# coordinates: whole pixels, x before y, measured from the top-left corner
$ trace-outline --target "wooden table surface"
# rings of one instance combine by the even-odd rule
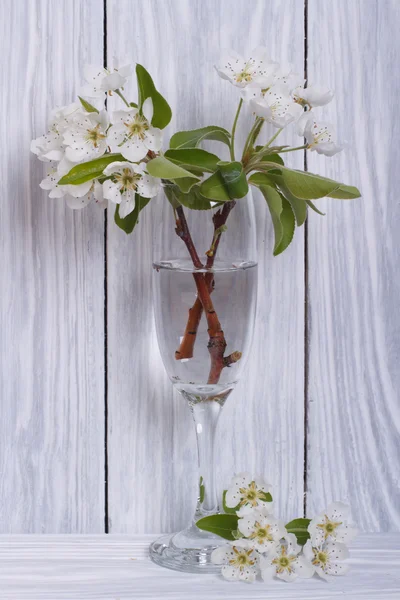
[[[252,585],[227,582],[218,576],[180,573],[159,567],[148,559],[148,545],[157,535],[122,536],[118,535],[0,535],[0,600],[85,600],[89,599],[126,600],[135,598],[180,600],[229,598],[234,599],[261,598],[313,600],[318,599],[330,600],[335,598],[381,600],[385,598],[400,598],[400,533],[387,534],[366,534],[359,537],[352,547],[350,563],[352,568],[348,575],[336,578],[333,583],[327,583],[317,578],[286,584],[280,581],[274,581],[268,585],[260,581]]]

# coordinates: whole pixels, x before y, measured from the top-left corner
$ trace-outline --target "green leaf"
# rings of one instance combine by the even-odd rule
[[[261,185],[259,188],[267,203],[270,212],[274,230],[275,240],[273,254],[275,255],[279,254],[279,247],[283,238],[283,227],[281,222],[282,206],[282,198],[273,186],[267,185]]]
[[[165,179],[175,179],[187,177],[189,178],[200,179],[195,175],[190,172],[164,157],[165,156],[159,156],[147,162],[146,168],[148,173],[154,177]]]
[[[269,208],[274,228],[275,240],[273,255],[276,256],[282,253],[289,245],[293,238],[295,227],[295,218],[291,207],[288,201],[274,188],[270,186],[260,186],[260,190],[263,194]]]
[[[310,535],[308,531],[308,527],[311,521],[310,519],[298,518],[286,524],[286,528],[288,533],[292,533],[297,537],[297,541],[300,545],[304,545],[310,537]]]
[[[272,502],[273,500],[272,495],[268,492],[266,493],[262,493],[263,497],[259,498],[263,501],[266,502]]]
[[[99,113],[98,109],[88,102],[83,98],[79,96],[78,97],[83,107],[86,111],[87,112],[91,113],[96,112],[94,113]]]
[[[202,174],[204,171],[213,173],[218,167],[218,163],[220,162],[220,158],[216,155],[199,148],[189,148],[185,149],[170,149],[165,152],[165,156],[171,161],[185,168],[197,168]]]
[[[222,500],[222,504],[224,512],[228,514],[236,514],[240,507],[240,502],[236,507],[232,508],[228,507],[226,504],[226,496],[227,490],[225,490],[223,491]]]
[[[178,187],[174,184],[169,184],[164,186],[164,192],[172,207],[175,209],[181,204],[179,197],[181,193]]]
[[[340,183],[340,187],[333,192],[327,195],[329,197],[339,199],[354,199],[362,196],[360,192],[355,186],[348,186]]]
[[[213,533],[223,538],[231,541],[236,539],[233,534],[237,529],[238,519],[237,515],[227,514],[215,514],[203,518],[196,522],[196,524],[199,529]]]
[[[265,185],[273,187],[275,187],[275,181],[273,177],[269,174],[261,172],[257,172],[252,174],[249,178],[248,182],[253,185],[259,187]]]
[[[128,215],[124,218],[119,217],[119,206],[117,203],[114,217],[115,223],[124,231],[128,234],[132,233],[133,230],[137,224],[139,219],[139,215],[142,209],[150,202],[150,198],[144,198],[137,194],[135,196],[135,209]]]
[[[208,210],[212,208],[209,200],[202,195],[198,186],[196,185],[187,193],[182,193],[179,197],[181,204],[186,207],[193,210]]]
[[[105,154],[104,156],[75,166],[65,175],[58,181],[59,185],[66,185],[68,184],[77,185],[98,177],[101,176],[105,168],[110,164],[117,161],[125,161],[124,157],[120,154]]]
[[[172,180],[179,188],[184,194],[189,193],[192,187],[198,183],[198,180],[197,180],[193,178],[177,178],[179,179]]]
[[[151,77],[147,70],[142,65],[138,64],[136,66],[136,71],[139,101],[138,99],[139,108],[141,111],[144,101],[149,97],[152,99],[154,112],[151,123],[153,126],[161,129],[165,128],[171,120],[172,114],[171,108],[167,102],[157,90]]]
[[[271,162],[284,166],[284,162],[280,155],[278,154],[268,154],[267,156],[263,156],[263,157],[261,160],[262,163],[264,159],[270,162]]]
[[[241,162],[233,161],[235,162],[219,162],[219,169],[230,199],[236,199],[241,198],[247,195],[249,189],[247,179]]]
[[[295,219],[293,211],[289,202],[281,195],[282,205],[282,212],[280,218],[283,232],[282,239],[278,247],[274,252],[275,257],[276,256],[282,253],[289,246],[293,239],[295,228]]]
[[[201,194],[207,198],[218,201],[226,201],[232,199],[236,199],[244,197],[248,192],[248,183],[241,162],[219,162],[218,166],[218,170],[201,184],[200,189]]]
[[[281,177],[275,177],[278,181],[279,188],[281,192],[284,196],[289,202],[292,208],[296,221],[298,227],[303,225],[307,217],[307,204],[305,200],[295,197],[290,191],[284,183]]]
[[[282,176],[291,193],[298,198],[310,200],[325,197],[331,194],[341,186],[340,183],[311,173],[288,169],[282,169]]]
[[[212,200],[224,202],[231,199],[225,186],[224,181],[219,170],[218,170],[200,185],[200,191],[203,196]]]
[[[178,132],[173,135],[170,140],[170,149],[187,148],[196,148],[203,140],[213,140],[222,142],[230,146],[230,133],[224,128],[216,126],[209,126],[203,128],[192,130]]]
[[[306,200],[307,205],[314,211],[320,215],[325,216],[325,213],[321,212],[310,200]]]
[[[175,208],[181,204],[186,207],[195,210],[207,210],[211,209],[210,201],[202,196],[198,186],[193,187],[188,193],[184,193],[178,188],[177,182],[183,180],[177,180],[176,184],[172,185],[167,185],[163,188],[165,193],[172,206]]]
[[[203,483],[203,478],[201,475],[199,482],[199,503],[202,504],[204,500],[205,496],[205,487]]]

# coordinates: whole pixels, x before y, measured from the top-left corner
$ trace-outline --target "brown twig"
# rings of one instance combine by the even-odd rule
[[[223,368],[238,361],[241,356],[241,352],[235,352],[227,357],[223,357],[226,347],[226,342],[222,328],[212,302],[208,283],[203,274],[194,272],[193,277],[195,281],[199,298],[207,320],[209,339],[208,348],[211,359],[211,366],[208,380],[208,384],[217,384]],[[196,268],[202,268],[203,266],[199,258],[190,233],[182,206],[178,206],[177,211],[176,232],[185,244]]]
[[[201,319],[203,311],[203,306],[198,296],[195,302],[189,310],[189,314],[187,323],[183,337],[179,348],[175,354],[175,358],[179,360],[193,357],[193,351],[198,329]],[[212,269],[218,248],[225,224],[232,209],[233,209],[237,201],[233,200],[225,203],[222,209],[218,210],[213,216],[214,231],[213,240],[210,249],[207,253],[206,269]],[[214,286],[214,273],[206,273],[204,276],[208,286],[209,292],[212,293]]]

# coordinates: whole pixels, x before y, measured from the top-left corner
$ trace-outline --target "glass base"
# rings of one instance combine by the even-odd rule
[[[222,538],[200,530],[194,525],[178,533],[164,535],[153,542],[150,546],[149,551],[151,560],[157,564],[164,567],[175,570],[196,573],[220,573],[221,566],[211,564],[211,554],[214,549],[225,542]]]

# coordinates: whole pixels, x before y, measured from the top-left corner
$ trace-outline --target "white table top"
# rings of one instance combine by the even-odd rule
[[[327,583],[315,577],[311,580],[297,581],[293,584],[277,581],[267,584],[260,581],[253,584],[235,583],[228,582],[216,575],[198,575],[175,572],[155,565],[148,559],[147,550],[149,544],[157,535],[122,536],[118,535],[42,535],[0,535],[0,600],[94,600],[167,599],[172,600],[256,599],[267,598],[291,600],[371,599],[400,598],[400,533],[394,534],[370,534],[360,536],[351,549],[351,571],[345,577],[337,577],[333,583]]]

